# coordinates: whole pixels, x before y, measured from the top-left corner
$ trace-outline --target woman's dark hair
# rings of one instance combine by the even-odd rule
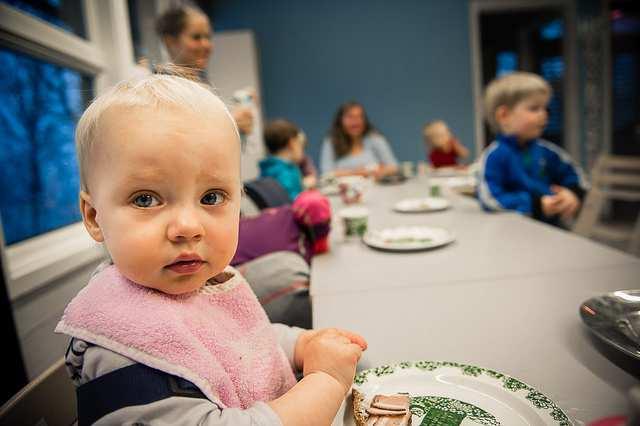
[[[276,154],[286,148],[290,140],[298,135],[300,132],[299,128],[287,120],[283,119],[277,119],[268,123],[264,131],[264,136],[265,144],[270,154]]]
[[[175,6],[168,9],[157,19],[155,27],[156,27],[156,31],[161,38],[167,36],[178,37],[184,30],[186,26],[189,13],[193,13],[204,14],[201,10],[194,6],[188,5],[184,5],[180,6]]]
[[[355,101],[347,101],[340,106],[335,115],[330,133],[331,141],[335,152],[336,158],[340,158],[349,154],[353,146],[353,139],[345,131],[342,125],[342,119],[347,111],[354,107],[359,107],[363,110],[364,128],[363,135],[366,135],[375,129],[374,128],[369,121],[364,107],[359,103]]]

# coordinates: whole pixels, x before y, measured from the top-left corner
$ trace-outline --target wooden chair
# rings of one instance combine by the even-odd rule
[[[0,426],[17,426],[21,425],[30,426],[44,426],[71,425],[75,424],[77,415],[75,387],[68,376],[63,357],[38,377],[32,381],[0,408]]]
[[[585,199],[581,212],[573,227],[574,232],[587,237],[619,244],[626,244],[626,250],[631,253],[640,256],[640,213],[636,219],[632,226],[614,226],[605,224],[601,222],[602,217],[609,200],[620,200],[634,202],[640,202],[640,157],[634,157],[603,155],[597,159],[592,172],[592,187]]]

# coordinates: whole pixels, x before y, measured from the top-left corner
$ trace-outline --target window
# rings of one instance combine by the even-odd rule
[[[69,276],[70,272],[103,258],[106,253],[88,235],[79,219],[77,203],[78,179],[73,136],[76,121],[89,99],[130,74],[133,64],[126,4],[119,0],[39,0],[19,1],[0,0],[0,63],[3,73],[0,82],[0,211],[9,246],[0,248],[6,258],[8,297],[22,321],[15,321],[20,333],[21,352],[29,378],[34,378],[55,361],[60,353],[53,348],[65,346],[64,338],[51,336],[52,314],[62,308],[66,285],[36,294],[54,280]],[[33,309],[44,306],[46,296],[46,309]]]
[[[104,256],[102,249],[88,236],[79,220],[77,197],[79,182],[73,135],[76,122],[89,99],[130,74],[133,64],[131,46],[126,43],[129,39],[129,26],[126,3],[120,1],[66,0],[48,0],[28,1],[0,0],[0,63],[4,72],[0,85],[0,190],[0,212],[7,243],[6,255],[9,276],[8,287],[9,297],[13,301],[82,266]]]
[[[615,0],[610,3],[611,11],[610,15],[611,35],[610,45],[611,49],[611,81],[612,97],[611,101],[612,111],[612,140],[611,153],[620,155],[640,156],[640,85],[637,78],[640,73],[640,5],[637,1],[623,0]]]
[[[540,74],[552,87],[553,91],[553,95],[550,100],[548,107],[548,121],[545,133],[551,140],[556,141],[562,139],[563,115],[564,108],[563,103],[562,83],[564,72],[564,60],[562,56],[550,56],[541,58],[540,69]]]
[[[567,146],[567,137],[572,130],[567,127],[568,121],[565,116],[567,76],[566,62],[568,55],[564,50],[564,40],[567,36],[565,29],[566,19],[564,12],[552,5],[536,9],[525,8],[521,10],[505,8],[490,9],[479,14],[480,34],[480,49],[482,69],[478,95],[481,96],[482,89],[493,79],[520,70],[538,74],[548,81],[554,91],[548,106],[549,113],[548,124],[542,137],[571,151],[572,147]],[[484,144],[488,145],[493,139],[493,133],[480,122],[481,127],[484,127]]]
[[[540,29],[540,38],[546,40],[557,40],[562,38],[564,33],[564,27],[562,19],[557,19],[549,22],[543,25]]]
[[[92,95],[92,79],[76,71],[49,63],[9,49],[0,48],[0,68],[14,71],[3,76],[3,83],[0,87],[0,142],[3,148],[0,152],[0,210],[6,243],[11,244],[75,222],[80,220],[77,201],[79,184],[78,171],[75,159],[74,136],[75,123]]]
[[[0,0],[1,2],[34,16],[44,20],[64,30],[74,34],[80,37],[86,38],[86,31],[84,21],[84,8],[83,1],[79,0],[43,0],[35,1],[13,0]]]
[[[498,78],[515,71],[518,69],[518,56],[516,52],[508,51],[504,51],[496,54],[496,78]]]

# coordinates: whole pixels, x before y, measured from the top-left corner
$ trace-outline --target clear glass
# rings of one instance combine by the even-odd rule
[[[75,155],[74,134],[76,122],[92,95],[92,78],[74,70],[55,65],[9,49],[0,48],[0,69],[11,70],[3,75],[0,85],[0,210],[6,244],[11,244],[81,220],[78,205],[79,175]]]

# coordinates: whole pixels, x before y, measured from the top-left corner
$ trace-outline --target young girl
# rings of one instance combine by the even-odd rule
[[[371,176],[378,179],[397,173],[398,169],[397,161],[387,139],[372,126],[364,109],[360,103],[351,100],[341,105],[336,113],[328,136],[323,140],[320,165],[321,173],[325,175],[330,173],[336,176],[346,176],[357,175],[367,177]]]
[[[335,329],[308,331],[270,324],[255,296],[240,274],[228,265],[237,246],[241,187],[239,133],[224,104],[203,85],[179,77],[157,74],[138,81],[122,83],[97,99],[85,112],[78,123],[76,138],[81,174],[80,205],[86,229],[95,240],[104,243],[113,263],[98,272],[68,306],[55,331],[72,336],[66,360],[78,391],[79,424],[96,424],[249,425],[330,424],[352,382],[357,362],[367,343],[358,335]],[[295,382],[294,369],[302,370],[304,378]]]

